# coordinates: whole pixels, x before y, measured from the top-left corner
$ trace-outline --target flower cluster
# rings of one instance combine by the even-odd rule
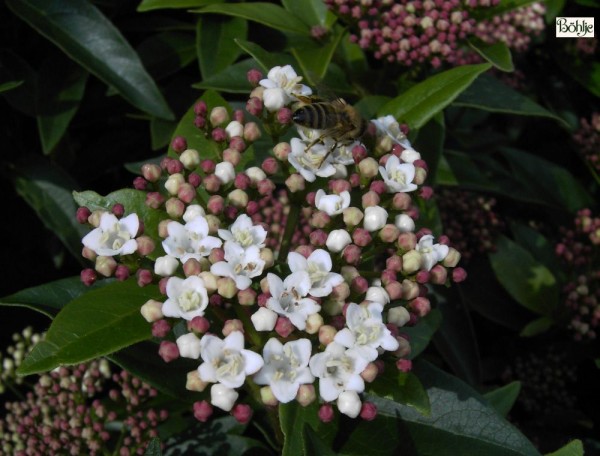
[[[6,348],[6,354],[0,353],[0,363],[1,367],[0,374],[0,394],[3,394],[7,388],[12,388],[16,385],[20,385],[23,381],[23,377],[17,375],[16,371],[21,364],[23,360],[33,346],[41,340],[43,336],[33,332],[32,327],[27,327],[20,333],[13,334],[12,337],[14,344]]]
[[[571,320],[569,326],[574,332],[574,339],[579,340],[586,340],[595,339],[597,335],[597,329],[600,324],[600,272],[594,262],[594,258],[597,258],[600,241],[600,217],[592,217],[590,209],[585,209],[578,212],[575,222],[575,229],[569,229],[563,228],[561,242],[557,244],[555,250],[557,255],[568,265],[570,273],[570,279],[562,289],[565,301],[565,305],[571,312]]]
[[[451,245],[461,252],[463,259],[467,261],[476,255],[494,251],[494,244],[495,238],[504,228],[504,223],[494,210],[496,203],[495,198],[466,191],[449,188],[445,188],[437,193],[437,201],[443,226],[447,235],[451,240]]]
[[[579,146],[579,150],[581,155],[589,166],[597,173],[600,172],[600,113],[594,112],[589,120],[584,118],[581,119],[581,125],[578,131],[573,136],[575,143]]]
[[[157,434],[157,425],[168,417],[165,411],[158,412],[150,408],[142,410],[139,406],[149,398],[156,395],[156,391],[124,371],[112,376],[116,387],[109,391],[109,397],[116,404],[104,404],[99,398],[104,396],[108,389],[110,374],[109,363],[104,360],[70,367],[63,367],[41,376],[23,401],[6,403],[7,413],[4,419],[0,420],[0,453],[15,455],[57,455],[104,454],[111,436],[111,430],[117,429],[122,432],[122,438],[117,449],[121,455],[144,454],[147,442]],[[115,410],[122,412],[124,407],[127,416],[120,415]]]
[[[171,144],[172,154],[159,165],[144,165],[134,185],[146,192],[146,205],[162,214],[155,230],[161,239],[141,239],[128,224],[135,214],[119,219],[110,214],[82,212],[96,229],[83,240],[86,249],[103,258],[106,246],[113,248],[114,275],[120,266],[135,268],[139,285],[157,281],[165,299],[147,301],[140,310],[160,342],[159,354],[167,363],[182,357],[197,360],[198,368],[188,373],[186,387],[199,394],[193,408],[196,419],[206,422],[217,409],[230,413],[241,422],[247,422],[253,413],[243,394],[250,394],[268,406],[295,401],[305,405],[320,400],[319,418],[330,422],[334,413],[332,402],[346,416],[374,419],[376,406],[362,401],[361,395],[381,373],[384,360],[395,363],[399,373],[410,370],[410,344],[398,328],[415,324],[430,311],[427,286],[465,280],[466,272],[457,265],[460,255],[444,235],[437,242],[428,228],[417,229],[418,215],[416,200],[431,197],[431,189],[421,187],[427,175],[427,166],[392,115],[371,121],[368,137],[341,140],[322,131],[298,127],[297,135],[288,142],[276,142],[289,128],[295,103],[311,92],[290,66],[272,68],[265,80],[256,69],[247,74],[254,87],[245,108],[258,118],[260,125],[244,123],[244,114],[236,110],[232,122],[225,106],[209,106],[202,100],[195,105],[195,125],[206,142],[202,151],[189,148],[188,138],[176,137]],[[274,139],[273,155],[263,159],[259,166],[242,167],[242,156],[257,135],[246,136],[247,130],[260,131],[260,127]],[[131,238],[137,241],[137,250],[126,249],[127,254],[143,258],[129,262],[123,248]],[[145,219],[139,225],[151,227]]]

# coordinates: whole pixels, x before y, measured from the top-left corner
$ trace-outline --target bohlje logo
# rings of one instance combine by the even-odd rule
[[[561,38],[573,37],[582,38],[590,38],[594,37],[594,17],[556,17],[556,37]]]

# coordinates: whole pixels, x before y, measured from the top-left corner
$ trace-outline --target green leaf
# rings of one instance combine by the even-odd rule
[[[420,83],[413,86],[406,91],[383,106],[378,113],[379,116],[390,114],[401,122],[405,122],[412,128],[417,129],[421,127],[436,114],[453,102],[460,93],[467,89],[478,76],[489,69],[492,65],[484,64],[460,66],[435,75]]]
[[[458,181],[452,170],[448,161],[444,155],[441,155],[438,164],[437,171],[433,179],[433,182],[439,185],[455,186],[458,185]]]
[[[213,4],[197,10],[192,10],[193,13],[204,14],[219,14],[239,17],[262,24],[275,29],[287,32],[292,32],[307,35],[309,34],[309,29],[301,20],[278,5],[262,2],[255,2],[253,3],[233,3]]]
[[[302,20],[307,26],[323,26],[326,24],[327,8],[325,4],[322,0],[304,0],[300,2],[297,0],[282,0],[282,4],[286,10]]]
[[[7,92],[16,88],[22,85],[24,81],[22,80],[17,80],[13,81],[9,81],[2,83],[0,83],[0,93]]]
[[[314,431],[312,427],[307,424],[306,423],[303,429],[304,434],[303,439],[304,437],[306,451],[305,455],[333,456],[336,456],[336,453],[327,445],[321,439],[318,434]]]
[[[241,52],[235,41],[237,39],[246,39],[248,30],[248,24],[245,19],[237,17],[211,17],[199,16],[197,24],[196,45],[200,69],[203,79],[210,77],[226,69],[236,61]]]
[[[69,302],[93,290],[107,285],[113,281],[109,279],[99,281],[90,287],[84,285],[81,281],[80,277],[71,277],[24,289],[18,292],[0,299],[0,306],[15,306],[28,308],[41,313],[52,318]]]
[[[555,55],[555,60],[560,67],[587,90],[597,97],[600,97],[600,63],[596,61],[584,61],[562,54],[558,55]]]
[[[78,223],[75,216],[77,208],[71,197],[71,191],[78,186],[61,168],[43,159],[35,156],[31,156],[20,161],[13,173],[14,183],[17,192],[36,212],[44,226],[56,235],[75,258],[80,258],[81,252],[81,240],[88,230],[82,225]]]
[[[72,119],[76,113],[84,93],[86,82],[89,74],[80,67],[76,66],[68,59],[64,58],[58,61],[54,58],[45,61],[40,72],[40,77],[44,83],[40,85],[37,109],[37,121],[43,152],[47,155],[55,148],[65,133]]]
[[[408,455],[405,449],[406,445],[405,440],[399,431],[400,424],[397,420],[384,417],[378,416],[372,421],[368,421],[360,420],[355,427],[349,434],[348,439],[340,451],[340,455],[349,456],[385,456]]]
[[[554,452],[546,454],[546,456],[584,456],[584,448],[581,440],[575,439],[570,442],[558,450]]]
[[[140,58],[148,72],[154,79],[159,80],[175,73],[184,68],[196,59],[196,45],[194,36],[188,33],[171,31],[159,33],[149,37],[141,43],[136,49]]]
[[[546,7],[545,20],[546,24],[550,25],[550,24],[554,23],[555,19],[561,12],[565,6],[566,0],[546,0],[545,3]]]
[[[506,44],[500,41],[493,44],[489,44],[477,39],[469,39],[469,45],[481,56],[501,71],[510,72],[514,71],[514,66],[510,50]]]
[[[73,199],[81,206],[88,207],[91,211],[98,210],[110,211],[113,206],[118,203],[123,204],[125,211],[125,215],[136,213],[140,219],[144,224],[144,232],[154,239],[158,239],[158,226],[160,221],[169,217],[165,212],[150,208],[145,204],[146,196],[146,192],[130,189],[122,189],[103,196],[93,191],[73,192]],[[158,242],[155,249],[147,258],[154,259],[164,254],[162,248]]]
[[[318,411],[319,405],[316,401],[305,407],[300,405],[295,401],[279,405],[279,416],[281,429],[285,437],[282,452],[282,456],[294,456],[306,454],[306,447],[302,430],[307,426],[311,427],[327,445],[331,445],[337,429],[335,422],[326,424],[321,422],[318,417]]]
[[[315,48],[292,48],[292,53],[298,62],[308,82],[313,85],[322,80],[324,77],[330,62],[344,34],[344,30],[340,28],[329,37],[329,42],[322,44]]]
[[[484,19],[490,19],[496,16],[499,16],[503,14],[512,10],[526,6],[536,2],[536,0],[501,0],[495,7],[487,8],[483,8],[480,10],[474,10],[471,15],[478,21]]]
[[[484,396],[488,401],[496,410],[501,416],[506,417],[512,408],[521,390],[521,382],[517,381],[514,381],[487,393]]]
[[[287,61],[282,60],[280,56],[266,50],[257,44],[255,43],[239,39],[235,39],[235,43],[243,50],[251,56],[260,66],[264,72],[268,72],[272,68],[279,65],[279,66],[293,63],[293,59],[287,56]]]
[[[379,398],[370,394],[366,397],[377,406],[379,415],[392,418],[400,417],[406,425],[419,455],[452,456],[460,455],[465,456],[539,456],[538,451],[520,432],[498,414],[478,393],[456,378],[421,360],[415,363],[413,371],[423,383],[431,402],[431,416],[424,416],[414,409],[384,398]]]
[[[162,456],[162,452],[161,447],[160,440],[158,437],[154,437],[156,438],[151,439],[147,446],[145,451],[144,456]]]
[[[552,326],[554,322],[552,318],[546,316],[542,316],[528,323],[520,332],[520,336],[525,337],[531,337],[536,336],[545,332],[549,330]]]
[[[551,315],[557,308],[559,301],[559,292],[555,277],[544,265],[536,261],[530,253],[519,245],[504,236],[500,236],[496,244],[497,252],[489,254],[490,262],[498,280],[512,297],[524,307],[542,315]]]
[[[226,69],[200,82],[193,84],[193,87],[197,89],[210,89],[223,92],[247,94],[252,90],[246,76],[248,71],[259,67],[259,64],[253,59],[246,59],[232,65]]]
[[[158,9],[186,9],[205,6],[217,3],[221,3],[225,0],[142,0],[137,9],[138,12],[145,12]]]
[[[141,110],[161,118],[172,119],[173,115],[157,87],[142,65],[138,56],[118,30],[93,4],[84,0],[58,0],[50,2],[43,0],[7,0],[7,4],[12,11],[36,30],[59,47],[74,60],[108,85],[113,87],[130,103]]]
[[[172,121],[168,121],[154,117],[150,121],[151,149],[155,151],[162,149],[166,146],[168,146],[171,139],[178,124],[177,122]],[[143,160],[132,173],[139,174],[142,165],[151,162],[151,160]],[[131,171],[131,170],[126,163],[125,168]]]
[[[506,85],[493,76],[484,74],[479,78],[454,101],[453,105],[458,106],[480,109],[491,112],[495,112],[527,116],[547,117],[557,121],[567,127],[569,125],[561,118],[547,110],[532,100]]]
[[[0,49],[0,80],[7,81],[20,81],[20,83],[12,87],[12,90],[6,90],[2,92],[3,98],[8,102],[11,107],[28,116],[36,116],[38,85],[38,75],[28,62],[14,52],[8,49]]]
[[[535,259],[542,263],[551,270],[554,275],[561,281],[564,275],[562,266],[555,252],[555,246],[543,235],[538,231],[522,223],[512,222],[510,226],[511,231],[516,242],[528,250],[533,255]]]
[[[428,173],[429,176],[437,176],[438,165],[442,157],[446,135],[446,131],[444,117],[442,113],[438,113],[419,130],[415,145],[416,149],[421,153],[429,168]],[[434,179],[433,183],[437,183]]]
[[[375,118],[378,110],[386,103],[390,100],[390,97],[381,95],[372,95],[361,98],[354,106],[364,118],[367,119]]]
[[[151,336],[150,326],[140,314],[140,307],[149,299],[158,298],[160,294],[157,287],[152,285],[141,289],[133,279],[123,282],[116,282],[89,292],[69,302],[55,318],[47,332],[45,340],[37,344],[27,356],[18,370],[19,375],[27,375],[47,371],[64,364],[76,364],[109,354],[140,341],[147,339]]]
[[[411,352],[410,359],[415,359],[429,344],[433,336],[440,326],[442,322],[442,317],[440,311],[436,309],[432,309],[428,315],[420,319],[416,325],[411,327],[401,327],[401,333],[407,334],[410,338]]]
[[[377,378],[377,380],[370,384],[367,389],[368,393],[377,395],[378,397],[389,399],[393,401],[413,408],[423,415],[429,415],[431,412],[431,405],[426,391],[416,375],[411,372],[407,373],[401,373],[393,366],[386,366],[384,373]]]

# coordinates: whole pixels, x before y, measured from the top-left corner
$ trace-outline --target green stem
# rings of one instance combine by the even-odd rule
[[[285,230],[283,234],[280,250],[279,249],[278,261],[285,261],[287,257],[290,247],[293,234],[298,225],[298,222],[301,209],[301,204],[295,204],[292,202],[289,213],[287,219]]]

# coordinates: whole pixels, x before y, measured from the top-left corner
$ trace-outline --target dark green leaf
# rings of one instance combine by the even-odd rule
[[[78,297],[93,290],[107,285],[113,281],[109,279],[100,281],[89,287],[85,286],[81,281],[80,277],[70,277],[41,285],[24,289],[18,292],[0,299],[0,306],[12,306],[25,307],[34,310],[52,318],[69,302]]]
[[[469,39],[469,45],[479,54],[485,59],[501,71],[510,72],[514,71],[514,66],[510,50],[506,44],[500,41],[493,44],[489,44],[477,39]]]
[[[225,0],[142,0],[136,11],[143,12],[159,9],[185,9],[205,6],[217,3],[221,3]]]
[[[282,3],[285,9],[303,21],[307,26],[324,26],[326,22],[327,8],[324,2],[320,0],[305,0],[301,2],[294,0],[282,0]]]
[[[378,110],[386,103],[390,100],[390,97],[381,95],[372,95],[361,98],[354,106],[360,113],[365,119],[370,119],[375,118]]]
[[[21,160],[14,173],[15,189],[36,212],[44,226],[57,236],[74,257],[79,258],[81,253],[81,240],[88,230],[78,223],[75,216],[77,208],[71,197],[71,191],[79,186],[64,171],[46,160],[33,156],[25,160]]]
[[[210,5],[192,12],[200,14],[219,14],[239,17],[260,23],[269,27],[283,31],[299,33],[305,35],[309,34],[309,29],[301,20],[278,5],[262,2],[257,2],[253,3],[238,3],[216,4]]]
[[[484,64],[460,66],[433,76],[422,82],[413,86],[406,91],[383,106],[378,113],[381,116],[390,114],[402,122],[406,122],[412,128],[417,129],[421,127],[436,114],[452,103],[459,94],[468,88],[479,75],[489,69],[492,65]]]
[[[387,366],[383,374],[378,377],[367,389],[368,393],[376,395],[381,398],[385,398],[393,401],[413,408],[424,415],[429,415],[431,411],[431,405],[426,391],[416,375],[412,373],[400,373],[395,367]]]
[[[394,456],[407,454],[404,449],[402,438],[398,430],[400,424],[395,419],[379,416],[374,421],[360,421],[350,434],[348,439],[340,451],[340,455],[349,456]]]
[[[204,80],[226,69],[236,61],[241,52],[235,41],[237,39],[245,40],[247,36],[248,24],[245,19],[237,17],[213,17],[199,16],[197,24],[196,45],[200,70]]]
[[[22,80],[17,80],[13,81],[9,81],[2,83],[0,83],[0,93],[7,92],[16,88],[22,85],[24,81]]]
[[[142,174],[141,169],[142,166],[147,163],[160,165],[160,162],[165,158],[166,154],[164,154],[159,156],[137,162],[125,163],[123,167],[133,174],[140,175]],[[167,141],[167,145],[169,143],[170,137]]]
[[[246,59],[228,67],[228,68],[215,75],[205,79],[198,83],[192,84],[195,89],[211,89],[224,92],[233,93],[242,93],[247,94],[252,90],[247,79],[247,72],[251,69],[259,68],[259,64],[253,59]]]
[[[431,416],[424,416],[414,409],[389,400],[371,395],[366,395],[378,408],[379,415],[393,418],[400,417],[406,424],[419,455],[452,456],[460,455],[465,456],[539,456],[538,451],[520,432],[505,420],[475,391],[459,380],[423,361],[415,363],[413,371],[422,382],[426,389],[431,403]]]
[[[469,107],[494,112],[530,116],[547,117],[558,121],[568,127],[564,120],[544,108],[532,100],[506,85],[493,76],[489,75],[482,75],[467,89],[455,100],[454,105],[458,106]]]
[[[477,20],[486,19],[490,19],[496,16],[499,16],[503,14],[512,10],[526,6],[536,2],[536,0],[501,0],[495,7],[487,8],[483,8],[479,11],[475,10],[471,15]]]
[[[444,155],[442,155],[439,160],[436,174],[433,178],[433,182],[439,185],[454,186],[458,185],[458,181],[452,170],[448,161]]]
[[[40,71],[40,76],[44,82],[39,88],[39,93],[37,109],[37,121],[42,147],[44,154],[49,154],[57,145],[65,133],[72,119],[78,110],[80,102],[83,96],[88,75],[87,71],[75,65],[70,60],[63,58],[59,63],[54,58],[46,60]]]
[[[446,134],[444,117],[442,113],[438,113],[419,130],[415,145],[416,149],[421,153],[428,166],[429,183],[437,183],[435,180],[431,181],[431,177],[436,176],[438,168],[439,162],[442,157]]]
[[[500,236],[496,242],[497,251],[489,255],[491,264],[498,280],[512,297],[524,307],[542,315],[550,315],[554,312],[558,305],[559,292],[555,277],[544,265],[536,261],[528,251],[504,236]]]
[[[357,43],[353,43],[348,40],[342,40],[339,49],[339,53],[343,59],[344,65],[347,72],[357,79],[363,75],[368,71],[369,67],[366,56],[364,51]],[[375,117],[375,113],[373,113],[371,117]]]
[[[600,97],[600,63],[596,61],[583,61],[562,54],[555,56],[555,60],[562,69],[572,77],[588,91],[597,97]]]
[[[162,456],[162,452],[160,442],[160,438],[156,437],[151,440],[150,441],[147,446],[145,451],[144,456]]]
[[[305,446],[306,450],[305,454],[308,455],[331,456],[336,456],[336,453],[326,444],[321,439],[318,434],[314,431],[312,427],[307,424],[303,427]]]
[[[194,36],[188,33],[178,32],[163,32],[158,34],[151,36],[142,42],[137,48],[138,54],[148,72],[154,79],[159,80],[175,73],[184,68],[196,59],[196,48]]]
[[[433,336],[440,326],[442,322],[442,317],[440,311],[436,309],[432,309],[428,315],[420,319],[416,325],[412,327],[401,327],[401,333],[407,334],[410,338],[411,352],[410,359],[415,359],[429,344]]]
[[[157,118],[153,117],[150,122],[151,148],[155,151],[161,149],[169,145],[170,140],[172,137],[177,126],[177,122]],[[144,160],[133,173],[139,174],[141,165],[151,162],[149,160]],[[126,164],[126,168],[131,171],[127,166]]]
[[[35,116],[37,106],[38,76],[28,62],[12,51],[8,49],[0,49],[0,80],[5,81],[22,81],[9,91],[7,90],[2,93],[3,98],[9,103],[11,107],[28,116]]]
[[[484,396],[500,415],[501,415],[505,418],[512,408],[521,390],[521,382],[517,381],[514,381],[487,393]]]
[[[549,240],[538,231],[523,224],[514,222],[510,226],[514,238],[518,243],[529,251],[533,255],[535,259],[542,263],[551,270],[555,277],[562,278],[564,272],[556,254],[554,246]]]
[[[546,24],[554,23],[555,19],[561,12],[565,6],[566,0],[545,0],[546,9],[545,18]]]
[[[542,316],[530,322],[521,330],[520,335],[523,337],[531,337],[536,336],[543,333],[547,331],[552,327],[553,323],[553,319],[546,316]]]
[[[118,30],[93,4],[84,0],[58,0],[50,2],[43,0],[7,0],[7,4],[14,13],[59,47],[74,60],[108,85],[113,87],[130,103],[141,110],[161,118],[172,119],[173,115],[157,87],[142,65],[138,56]]]
[[[337,48],[345,31],[341,28],[329,37],[329,41],[324,44],[320,44],[318,47],[309,49],[303,48],[292,48],[292,53],[298,62],[302,71],[309,83],[313,85],[322,80],[324,77],[334,53]]]
[[[252,57],[260,66],[265,73],[274,67],[292,63],[293,59],[286,55],[278,55],[268,51],[259,46],[258,44],[243,40],[236,39],[235,42],[238,46]]]
[[[546,454],[546,456],[584,456],[584,448],[581,440],[575,439],[570,442],[558,450],[554,452]]]
[[[47,371],[64,364],[76,364],[109,354],[140,341],[147,339],[151,336],[150,326],[140,314],[140,308],[149,299],[157,298],[161,295],[154,284],[141,289],[133,279],[123,282],[115,282],[85,294],[68,303],[56,317],[47,332],[45,340],[37,344],[27,356],[17,371],[21,376]]]
[[[320,421],[318,417],[318,411],[319,405],[316,401],[305,407],[300,405],[295,401],[279,405],[279,416],[281,429],[285,437],[282,452],[282,456],[294,456],[306,454],[306,447],[304,439],[304,434],[301,430],[308,426],[315,430],[325,444],[330,446],[337,429],[335,422],[325,424]]]

